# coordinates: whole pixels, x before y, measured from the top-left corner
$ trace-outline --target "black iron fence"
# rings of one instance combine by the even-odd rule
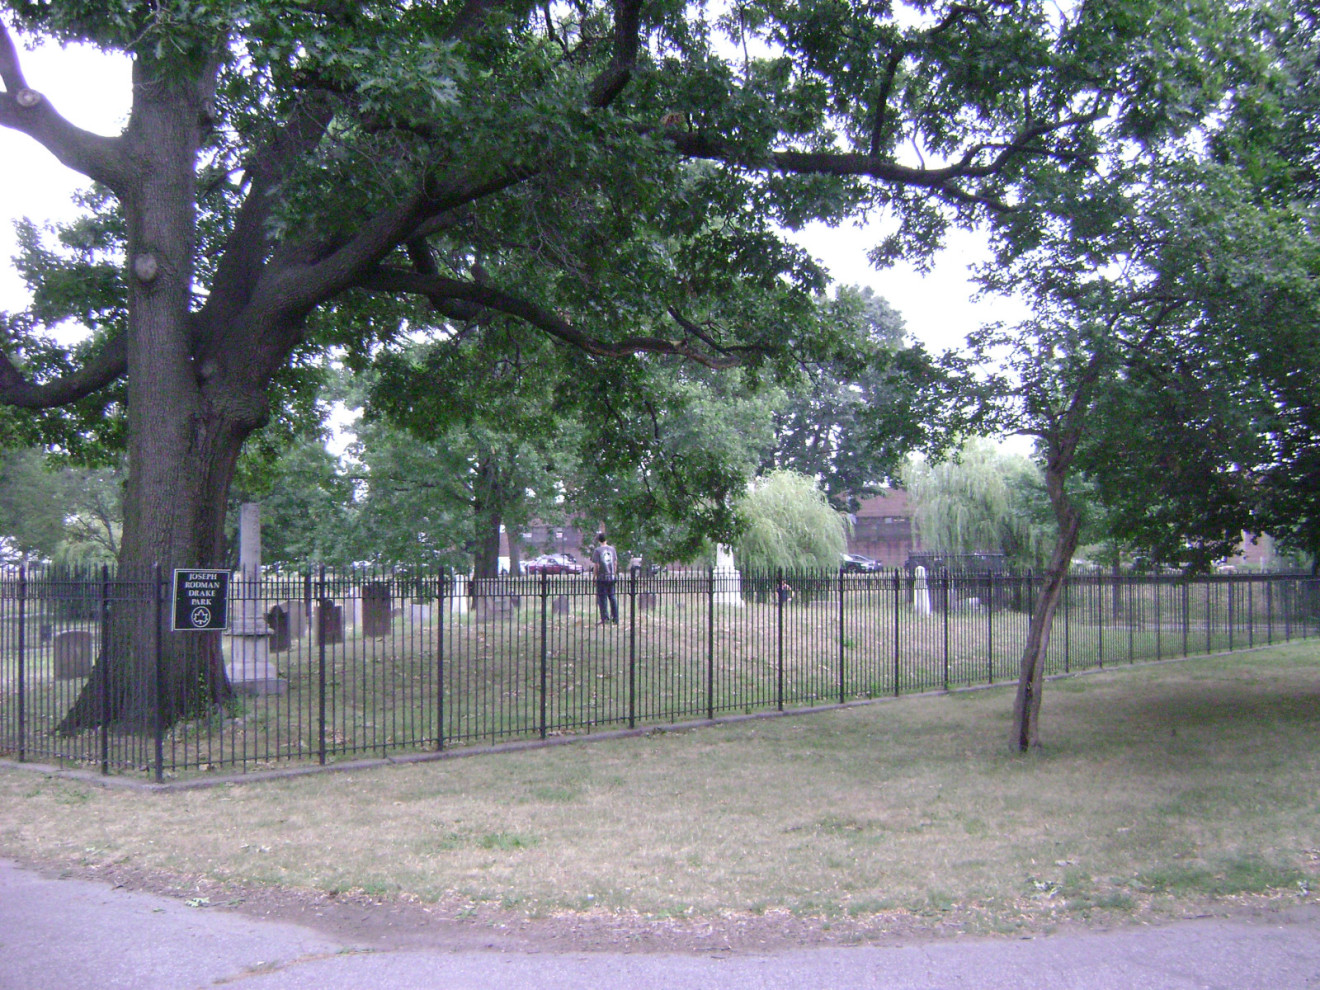
[[[313,571],[271,575],[233,585],[230,629],[222,634],[170,631],[170,576],[16,568],[0,570],[0,752],[17,759],[145,771],[159,778],[188,771],[265,767],[287,761],[314,762],[596,731],[1001,682],[1015,678],[1040,578],[1029,575],[761,574],[697,570],[621,575],[615,585],[619,622],[601,622],[595,580],[589,575],[543,575],[474,581],[439,573]],[[1230,575],[1198,578],[1096,575],[1069,578],[1053,628],[1046,674],[1258,646],[1320,634],[1320,581],[1307,575]],[[233,698],[214,706],[195,698],[185,718],[69,718],[70,711],[117,712],[109,692],[127,690],[138,713],[161,698],[170,637],[217,636]],[[155,617],[148,643],[138,636],[131,684],[112,676],[115,616],[130,610]]]

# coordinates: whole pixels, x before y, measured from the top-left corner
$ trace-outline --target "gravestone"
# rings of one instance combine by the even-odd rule
[[[637,607],[639,611],[649,611],[655,609],[657,602],[657,597],[655,592],[645,591],[647,592],[640,592],[637,596]]]
[[[362,618],[362,634],[367,637],[380,637],[388,635],[392,627],[391,604],[391,591],[388,582],[368,582],[363,589]]]
[[[308,621],[306,613],[309,607],[308,603],[298,599],[288,599],[274,602],[272,607],[277,607],[285,613],[288,629],[290,641],[300,639],[307,633]],[[269,620],[270,611],[267,615]]]
[[[569,598],[564,595],[560,595],[551,600],[551,609],[553,614],[561,615],[565,615],[569,613],[571,608]]]
[[[271,631],[270,644],[269,648],[273,652],[283,652],[289,650],[291,645],[291,616],[284,603],[276,603],[266,614],[266,619]]]
[[[317,632],[317,643],[328,645],[338,644],[344,642],[344,631],[343,608],[330,599],[321,599],[315,609],[315,624]]]
[[[53,637],[53,649],[54,676],[58,679],[68,679],[86,677],[91,673],[93,633],[82,630],[62,631]]]

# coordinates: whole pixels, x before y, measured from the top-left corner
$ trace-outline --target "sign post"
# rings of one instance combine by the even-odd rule
[[[173,577],[172,631],[222,631],[229,629],[230,574],[229,570],[209,569],[174,569]]]

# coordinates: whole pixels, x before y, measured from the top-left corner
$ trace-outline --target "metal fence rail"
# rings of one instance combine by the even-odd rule
[[[158,571],[147,575],[18,568],[0,570],[0,752],[21,759],[168,774],[444,748],[808,706],[1014,680],[1040,579],[1029,575],[937,574],[923,580],[902,572],[765,574],[687,570],[656,575],[624,574],[617,581],[619,624],[601,623],[591,576],[543,575],[474,581],[440,573],[305,571],[236,583],[234,609],[261,619],[221,633],[173,633],[163,621],[170,584]],[[1074,576],[1066,584],[1050,642],[1046,674],[1251,647],[1320,634],[1320,582],[1306,574],[1202,577]],[[148,615],[155,609],[155,654],[168,636],[218,635],[235,698],[223,706],[192,706],[197,715],[166,726],[159,718],[70,729],[65,718],[81,694],[104,698],[110,683],[104,658],[113,619],[122,609]],[[128,689],[152,704],[163,682],[159,668]]]

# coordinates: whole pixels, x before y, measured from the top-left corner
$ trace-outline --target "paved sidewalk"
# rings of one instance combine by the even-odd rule
[[[1195,920],[1160,927],[1018,939],[949,939],[896,947],[818,948],[762,954],[534,953],[443,948],[372,951],[297,925],[260,920],[212,907],[193,907],[178,899],[126,891],[90,881],[47,878],[0,859],[0,990],[177,990],[221,986],[255,990],[362,990],[516,990],[602,987],[611,990],[797,988],[847,988],[1009,990],[1320,990],[1320,909],[1310,905],[1256,921]]]

